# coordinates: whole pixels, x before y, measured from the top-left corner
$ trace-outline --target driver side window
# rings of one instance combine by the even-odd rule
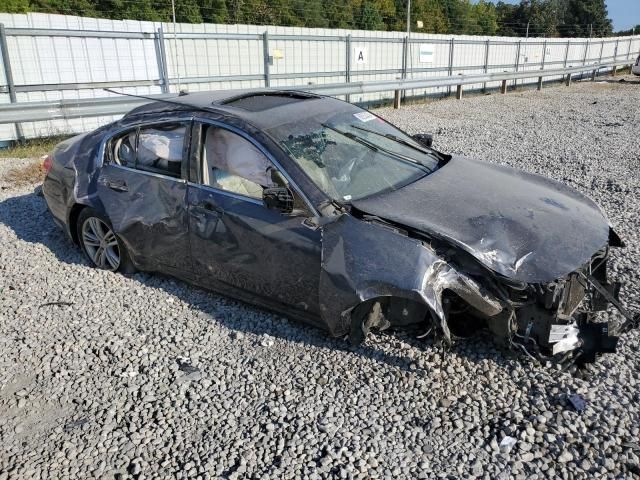
[[[203,123],[199,140],[200,170],[199,174],[200,180],[203,185],[233,193],[261,201],[264,206],[287,214],[298,215],[309,215],[309,208],[301,196],[292,187],[284,176],[262,151],[246,138],[225,128]]]
[[[264,154],[249,141],[243,137],[226,129],[213,126],[204,126],[203,131],[201,157],[201,176],[203,184],[209,186],[256,199],[262,199],[264,188],[276,186],[271,176],[272,172],[275,168]]]

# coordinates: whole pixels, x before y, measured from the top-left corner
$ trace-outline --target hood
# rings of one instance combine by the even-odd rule
[[[459,247],[466,251],[491,270],[511,279],[531,283],[545,283],[562,277],[588,262],[594,253],[608,243],[609,224],[600,209],[593,201],[571,188],[541,176],[530,174],[507,167],[461,157],[453,157],[446,165],[433,173],[401,189],[352,202],[353,206],[360,211],[415,229]]]

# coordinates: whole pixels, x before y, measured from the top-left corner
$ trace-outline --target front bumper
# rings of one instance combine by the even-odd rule
[[[547,290],[541,301],[514,310],[512,344],[532,356],[560,359],[570,358],[579,364],[593,363],[600,353],[615,353],[620,334],[640,326],[640,315],[628,312],[619,300],[620,282],[609,283],[606,279],[606,254],[604,258],[600,258],[596,268],[592,269],[593,265],[572,274],[564,281],[554,286],[554,290]],[[597,312],[605,310],[611,305],[625,318],[621,324],[597,321]],[[554,299],[548,300],[549,291],[553,291]],[[558,300],[554,295],[561,295]]]

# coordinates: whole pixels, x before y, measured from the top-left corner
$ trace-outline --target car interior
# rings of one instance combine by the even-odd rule
[[[265,155],[249,140],[227,129],[211,125],[204,126],[201,156],[201,172],[202,184],[258,200],[264,200],[265,189],[276,187],[286,188],[288,182],[280,175],[275,167]],[[184,155],[184,142],[187,126],[183,123],[162,125],[130,131],[114,139],[110,151],[111,160],[120,165],[179,178],[181,174],[181,166]],[[289,191],[293,207],[292,211],[303,211],[306,207],[301,198]],[[282,195],[282,191],[270,194]]]
[[[202,174],[203,184],[253,198],[262,199],[263,189],[273,185],[271,178],[272,165],[265,155],[261,152],[250,142],[241,136],[228,130],[218,127],[210,126],[205,129],[202,156]]]
[[[120,165],[130,167],[145,171],[167,175],[180,178],[185,136],[187,126],[183,124],[170,124],[161,126],[155,126],[129,132],[117,139],[113,147],[114,161]]]

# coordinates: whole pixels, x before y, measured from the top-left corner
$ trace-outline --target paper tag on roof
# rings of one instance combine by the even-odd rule
[[[359,112],[354,114],[354,116],[358,119],[363,122],[367,122],[375,119],[377,117],[376,116],[370,113],[365,111],[366,112]]]

